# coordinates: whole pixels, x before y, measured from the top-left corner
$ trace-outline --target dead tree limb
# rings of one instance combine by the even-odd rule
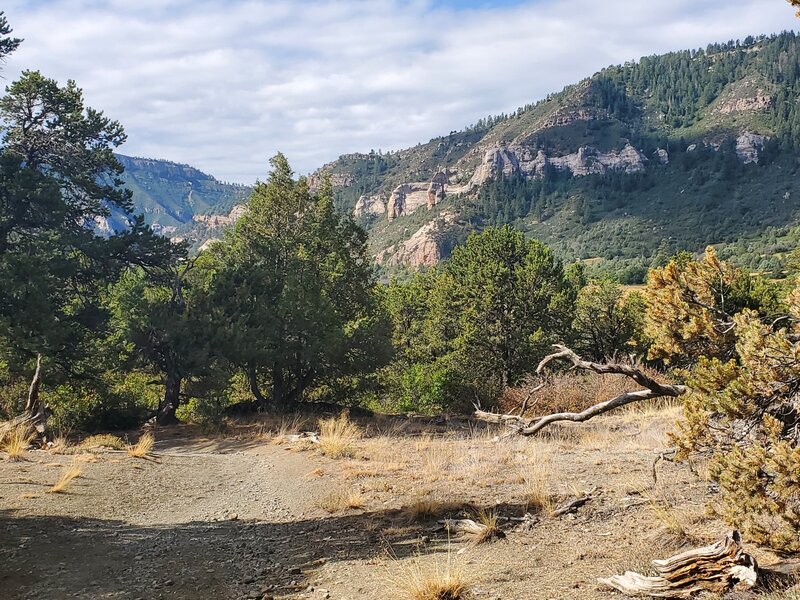
[[[599,579],[599,583],[613,588],[629,596],[644,596],[664,598],[688,598],[702,591],[722,593],[737,589],[758,589],[763,590],[778,589],[794,583],[800,566],[796,563],[781,563],[761,568],[752,556],[744,551],[739,531],[732,531],[723,540],[711,545],[690,550],[663,560],[654,560],[652,563],[659,575],[654,577],[643,576],[634,572],[628,572],[605,579]]]
[[[491,413],[475,408],[474,417],[488,422],[506,424],[518,433],[528,436],[535,434],[552,423],[561,421],[582,422],[625,405],[661,397],[679,397],[686,392],[685,386],[679,385],[661,384],[638,369],[629,365],[613,363],[603,364],[583,360],[570,349],[562,345],[555,345],[556,352],[544,358],[539,364],[536,371],[540,376],[546,365],[555,360],[567,360],[571,362],[574,369],[589,370],[599,374],[621,374],[630,378],[647,389],[627,393],[594,405],[579,413],[567,412],[550,414],[528,421],[519,416]]]
[[[46,422],[50,415],[50,411],[39,395],[41,384],[42,357],[40,353],[37,355],[36,368],[29,389],[24,412],[19,416],[4,423],[0,424],[0,438],[10,431],[21,427],[31,430],[35,430],[40,436],[44,434]]]

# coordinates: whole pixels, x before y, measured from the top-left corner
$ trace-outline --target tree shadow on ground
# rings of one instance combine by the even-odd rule
[[[375,569],[381,569],[384,561],[418,555],[445,553],[451,549],[446,532],[432,533],[438,514],[422,522],[412,522],[405,510],[389,509],[286,522],[198,521],[166,526],[132,526],[122,521],[54,516],[21,516],[10,510],[0,510],[0,588],[4,599],[51,598],[177,599],[250,598],[294,598],[315,584],[329,565],[345,561],[374,561]],[[501,510],[504,515],[523,512],[520,506],[506,506]]]

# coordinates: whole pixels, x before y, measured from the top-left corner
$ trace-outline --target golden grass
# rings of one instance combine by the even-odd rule
[[[0,450],[6,452],[10,461],[18,461],[23,460],[24,452],[36,436],[36,432],[28,425],[19,425],[6,432],[0,440]]]
[[[52,440],[52,441],[48,446],[48,451],[53,454],[65,454],[69,452],[71,446],[68,440],[65,436],[58,436]]]
[[[320,498],[315,502],[316,506],[331,514],[343,511],[349,509],[359,509],[364,507],[365,503],[365,499],[361,492],[354,490],[345,491],[343,490],[337,490],[327,495]]]
[[[399,574],[388,578],[398,594],[390,597],[398,597],[404,600],[465,600],[470,597],[470,585],[466,577],[460,569],[455,569],[452,564],[448,552],[448,559],[446,565],[442,567],[437,561],[433,566],[423,567],[419,559],[401,569]]]
[[[135,458],[143,458],[150,454],[154,446],[155,439],[151,432],[147,432],[141,436],[135,445],[129,445],[126,450],[128,455]]]
[[[499,527],[498,515],[494,510],[480,509],[475,516],[475,521],[485,528],[478,534],[470,537],[471,543],[474,545],[485,543],[495,539],[505,537],[505,535]]]
[[[48,491],[48,493],[65,493],[67,488],[72,482],[75,479],[79,477],[82,473],[82,469],[77,465],[73,464],[64,471],[59,479]]]
[[[551,487],[551,476],[549,462],[542,454],[536,454],[531,457],[531,463],[525,467],[521,474],[522,478],[523,498],[526,507],[526,511],[534,513],[543,512],[548,513],[552,511],[554,507],[553,493]]]
[[[277,428],[262,433],[260,437],[265,438],[271,438],[272,443],[278,445],[283,444],[287,436],[300,433],[303,429],[307,422],[304,416],[297,414],[290,416],[284,416],[278,424]]]
[[[78,450],[91,450],[104,448],[118,450],[122,450],[126,449],[126,445],[124,441],[118,437],[111,434],[100,434],[96,435],[93,435],[83,440],[76,448]]]
[[[358,426],[351,421],[347,412],[343,412],[337,417],[319,420],[319,447],[322,453],[331,458],[354,457],[356,452],[356,443],[361,438],[362,432]]]

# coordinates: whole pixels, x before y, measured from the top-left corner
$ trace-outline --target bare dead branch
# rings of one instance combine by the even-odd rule
[[[605,579],[599,579],[599,583],[613,588],[629,596],[643,596],[665,598],[689,598],[700,592],[723,593],[737,589],[775,590],[795,583],[800,566],[797,562],[786,562],[760,567],[752,556],[744,551],[739,531],[731,531],[723,540],[711,545],[690,550],[663,560],[651,561],[659,575],[654,577],[643,576],[634,572],[628,572]]]
[[[569,360],[575,369],[589,370],[599,374],[620,374],[631,378],[646,389],[627,393],[594,405],[578,413],[566,412],[550,414],[528,422],[520,416],[491,413],[477,409],[474,414],[475,418],[493,423],[505,424],[523,435],[533,435],[553,423],[561,421],[582,422],[625,405],[659,397],[679,397],[686,392],[685,386],[660,383],[633,366],[616,363],[601,364],[583,360],[573,351],[562,345],[555,345],[556,352],[544,358],[539,364],[536,371],[540,376],[546,365],[555,360]]]

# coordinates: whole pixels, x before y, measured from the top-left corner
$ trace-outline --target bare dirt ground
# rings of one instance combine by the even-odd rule
[[[421,574],[453,572],[467,579],[475,599],[588,599],[613,597],[596,580],[627,569],[647,571],[649,559],[667,556],[682,547],[717,540],[727,528],[706,514],[705,506],[714,490],[702,476],[702,466],[658,462],[658,484],[652,480],[654,450],[667,447],[666,433],[680,412],[673,408],[622,413],[578,426],[554,427],[544,438],[493,440],[496,431],[460,423],[431,427],[400,419],[361,423],[365,435],[336,460],[322,454],[316,444],[290,443],[264,425],[235,429],[226,436],[207,438],[189,427],[155,431],[157,444],[148,459],[136,459],[122,452],[60,454],[28,450],[23,461],[0,460],[0,597],[7,599],[162,599],[312,598],[355,599],[405,598],[404,585]],[[526,525],[504,525],[506,538],[475,546],[435,529],[439,517],[473,513],[482,507],[503,518],[534,514]],[[78,463],[83,473],[62,494],[47,491],[67,466]],[[574,513],[557,518],[548,515],[553,505],[589,493],[592,499]]]

